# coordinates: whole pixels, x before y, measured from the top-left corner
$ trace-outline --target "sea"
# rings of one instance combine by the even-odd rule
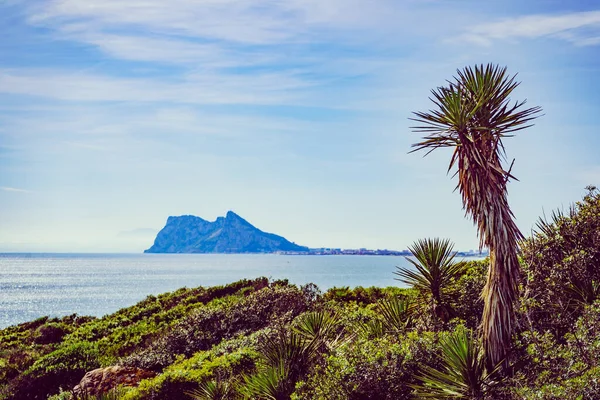
[[[409,267],[410,263],[402,256],[318,255],[237,254],[82,254],[8,253],[0,255],[0,329],[44,316],[59,317],[74,314],[100,317],[136,303],[151,295],[156,295],[183,287],[212,286],[226,284],[245,278],[249,279],[263,276],[272,279],[288,279],[290,283],[301,285],[313,282],[323,291],[333,287],[405,286],[395,279],[396,266]]]

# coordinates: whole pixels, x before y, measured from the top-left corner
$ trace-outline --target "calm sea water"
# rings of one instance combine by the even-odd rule
[[[35,319],[41,316],[62,316],[72,314],[102,316],[134,304],[151,294],[155,295],[183,287],[211,286],[229,283],[240,279],[264,276],[274,279],[287,278],[293,284],[315,283],[323,290],[336,286],[386,286],[401,285],[394,277],[395,265],[406,266],[410,264],[402,257],[384,256],[313,256],[253,255],[160,254],[0,254],[0,328]]]

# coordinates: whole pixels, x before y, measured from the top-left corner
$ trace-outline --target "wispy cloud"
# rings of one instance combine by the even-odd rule
[[[166,2],[162,0],[48,0],[35,2],[24,2],[27,12],[26,24],[45,28],[54,43],[75,43],[87,57],[68,67],[0,69],[0,93],[35,96],[70,102],[161,102],[194,105],[218,104],[298,106],[365,109],[363,98],[385,98],[379,90],[387,90],[388,84],[397,74],[403,43],[412,35],[433,38],[442,31],[456,28],[442,23],[450,14],[458,27],[465,18],[460,11],[436,2],[380,0],[331,0],[326,2],[314,0],[292,0],[281,2],[266,0],[212,0],[200,2],[177,0]]]
[[[488,45],[495,40],[510,39],[531,39],[545,37],[550,37],[565,40],[577,46],[588,46],[600,44],[600,10],[552,15],[542,14],[509,18],[494,22],[477,25],[458,37],[462,40],[466,40],[474,43]]]
[[[155,236],[158,231],[157,229],[153,228],[136,228],[136,229],[120,231],[117,236],[124,237],[138,237],[145,238]]]
[[[381,30],[394,26],[394,22],[405,22],[410,20],[404,11],[409,7],[415,11],[419,9],[414,2],[398,2],[390,0],[357,0],[353,1],[331,0],[326,2],[314,0],[292,0],[281,2],[274,2],[270,0],[212,0],[200,2],[177,0],[166,2],[159,0],[65,0],[57,1],[47,0],[32,8],[30,19],[32,23],[55,27],[66,33],[114,30],[133,27],[157,34],[190,37],[200,37],[210,40],[265,45],[287,42],[322,41],[334,34],[336,30],[353,31],[367,29]]]
[[[161,101],[194,104],[269,104],[280,103],[291,96],[289,91],[309,87],[314,84],[310,79],[306,79],[291,72],[268,72],[251,75],[221,75],[209,73],[199,74],[190,73],[174,80],[142,78],[127,78],[96,74],[76,73],[61,71],[33,69],[18,70],[0,70],[0,92],[38,96],[70,101],[131,101],[152,102]]]
[[[2,186],[4,187],[0,187],[0,190],[7,192],[28,193],[31,193],[31,191],[19,188],[10,187],[6,187]]]

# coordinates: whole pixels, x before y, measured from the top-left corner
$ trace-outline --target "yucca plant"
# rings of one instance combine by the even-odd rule
[[[512,163],[507,168],[503,165],[506,160],[506,153],[502,140],[520,130],[527,128],[541,111],[540,107],[522,109],[525,101],[511,103],[510,96],[519,85],[514,76],[508,76],[506,68],[489,64],[463,68],[446,86],[432,90],[432,101],[436,108],[427,112],[415,112],[413,120],[419,124],[412,129],[424,135],[422,141],[413,145],[414,151],[427,150],[427,154],[436,149],[450,147],[454,149],[449,165],[448,172],[457,167],[458,182],[457,188],[461,194],[464,208],[477,227],[480,240],[480,247],[488,247],[490,252],[490,265],[487,281],[482,294],[484,305],[482,320],[482,334],[485,353],[490,366],[505,358],[511,346],[511,338],[514,322],[514,303],[517,297],[517,286],[520,274],[517,254],[518,242],[524,238],[515,223],[507,199],[507,182],[514,177],[511,173]]]
[[[439,368],[422,367],[422,372],[418,377],[420,384],[414,386],[416,398],[453,399],[468,399],[477,400],[489,398],[490,392],[499,382],[499,365],[495,368],[488,372],[483,353],[472,332],[463,327],[458,327],[456,331],[441,339],[442,357]]]
[[[328,350],[330,350],[338,345],[342,339],[343,333],[339,331],[339,318],[337,314],[331,314],[325,311],[316,311],[302,314],[295,319],[293,330],[299,335],[310,341],[317,341]]]
[[[383,322],[379,319],[370,319],[366,321],[358,321],[353,324],[355,330],[360,337],[367,339],[381,338],[385,334],[386,330]]]
[[[536,229],[536,233],[539,235],[543,235],[549,238],[555,235],[560,231],[558,229],[562,220],[563,222],[566,218],[565,214],[562,210],[558,209],[559,210],[553,210],[549,218],[548,219],[545,215],[539,218],[535,225]],[[575,215],[575,210],[573,206],[571,206],[568,211],[569,213],[569,218],[571,218]]]
[[[600,298],[600,285],[597,281],[590,279],[583,279],[572,277],[566,290],[570,297],[570,303],[576,307],[588,304],[593,304],[596,300]]]
[[[257,373],[245,378],[245,385],[240,388],[240,392],[250,399],[289,399],[295,384],[306,370],[317,354],[322,343],[319,339],[308,339],[292,330],[280,330],[275,337],[265,337],[265,343],[258,352],[261,359],[261,364]]]
[[[301,369],[308,364],[317,353],[319,345],[318,340],[308,339],[292,330],[288,331],[280,330],[275,338],[266,337],[265,343],[260,350],[259,354],[264,364],[270,366],[281,366],[293,373],[296,370]]]
[[[243,395],[245,399],[260,400],[289,400],[291,392],[293,391],[293,382],[290,382],[288,373],[290,373],[283,364],[275,366],[269,366],[261,370],[256,374],[244,377],[244,385],[240,387],[239,392]]]
[[[466,265],[464,261],[455,261],[456,254],[453,250],[453,243],[448,239],[429,238],[416,241],[409,249],[415,259],[406,258],[416,269],[397,267],[395,274],[400,277],[396,279],[411,286],[419,291],[421,295],[431,299],[434,312],[443,322],[447,322],[452,313],[451,309],[444,301],[443,296],[444,292],[453,281],[465,273]]]
[[[377,303],[377,308],[382,318],[382,324],[385,331],[396,334],[404,332],[412,323],[411,306],[410,302],[405,299],[391,298],[393,299],[383,300]]]
[[[229,382],[218,379],[204,382],[200,385],[198,389],[187,392],[185,393],[195,400],[233,400],[238,398],[237,392],[235,388],[235,385]]]

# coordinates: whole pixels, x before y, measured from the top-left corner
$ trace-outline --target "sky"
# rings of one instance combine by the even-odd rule
[[[169,215],[193,214],[212,221],[231,209],[259,228],[309,247],[375,248],[404,249],[420,237],[449,237],[460,250],[476,249],[479,243],[473,222],[466,218],[454,179],[446,171],[452,150],[444,148],[429,155],[407,153],[420,136],[411,130],[411,112],[431,110],[430,90],[443,84],[464,66],[490,62],[504,66],[522,82],[512,100],[527,100],[527,106],[542,106],[544,115],[533,126],[504,141],[509,160],[516,159],[512,172],[520,180],[509,183],[509,201],[521,231],[528,236],[539,216],[580,200],[589,184],[600,186],[600,8],[598,1],[347,0],[0,0],[0,252],[139,252],[149,247]]]

